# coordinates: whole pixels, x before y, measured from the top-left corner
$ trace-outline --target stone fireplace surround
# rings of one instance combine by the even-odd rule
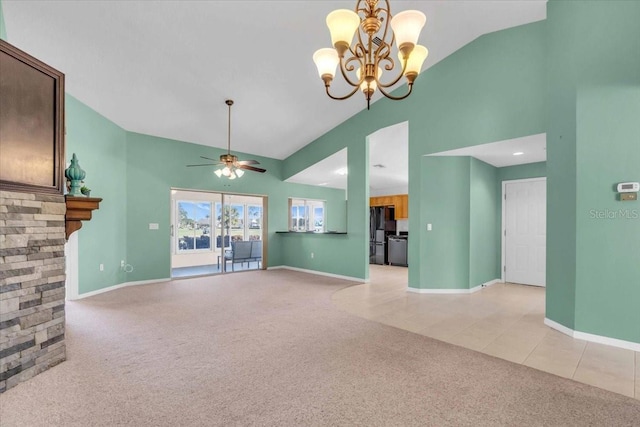
[[[65,327],[65,216],[66,208],[64,195],[55,195],[0,191],[0,393],[66,360],[66,350],[64,337]]]

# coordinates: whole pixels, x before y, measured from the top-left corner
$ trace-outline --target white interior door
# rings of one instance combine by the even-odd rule
[[[505,228],[504,233],[505,241],[505,281],[513,283],[542,286],[546,286],[546,178],[535,180],[505,182],[504,187],[505,198],[504,202]]]

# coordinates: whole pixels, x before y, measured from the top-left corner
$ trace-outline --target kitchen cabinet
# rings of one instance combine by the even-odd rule
[[[395,215],[396,219],[408,219],[408,194],[401,195],[395,196]]]
[[[386,196],[370,197],[370,207],[379,206],[393,206],[395,209],[395,219],[408,219],[408,194],[403,194],[401,195],[392,195]]]

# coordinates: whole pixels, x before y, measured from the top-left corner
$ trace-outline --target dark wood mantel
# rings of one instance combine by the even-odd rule
[[[65,227],[66,239],[68,240],[70,235],[82,227],[82,221],[87,221],[92,219],[92,211],[99,209],[99,203],[103,200],[100,198],[65,196],[66,204]]]

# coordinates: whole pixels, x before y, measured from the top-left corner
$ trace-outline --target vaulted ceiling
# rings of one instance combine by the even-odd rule
[[[280,159],[285,158],[367,106],[360,94],[341,102],[328,99],[311,58],[316,49],[329,46],[330,38],[325,23],[326,14],[337,8],[353,8],[356,1],[263,1],[29,1],[1,0],[9,42],[66,73],[67,92],[126,130],[223,148],[226,144],[227,97],[234,99],[232,149]],[[391,0],[392,12],[410,9],[421,9],[428,17],[420,41],[430,52],[423,71],[482,34],[543,19],[546,15],[546,0],[490,1],[411,1]]]

